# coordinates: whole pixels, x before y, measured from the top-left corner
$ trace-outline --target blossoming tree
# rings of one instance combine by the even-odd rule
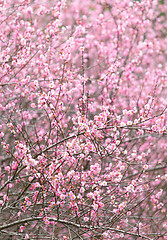
[[[167,239],[166,202],[166,188],[167,130],[166,126],[167,64],[167,1],[145,0],[65,0],[0,0],[0,142],[0,239],[60,239],[155,239],[160,240]]]

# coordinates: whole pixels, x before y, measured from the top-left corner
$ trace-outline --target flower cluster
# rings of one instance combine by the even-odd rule
[[[162,240],[167,238],[166,207],[165,191],[167,178],[166,163],[167,107],[166,103],[167,87],[167,65],[166,61],[167,53],[167,7],[166,0],[83,0],[57,0],[53,1],[47,0],[9,0],[0,2],[0,157],[0,236],[5,239],[85,239],[157,239]]]

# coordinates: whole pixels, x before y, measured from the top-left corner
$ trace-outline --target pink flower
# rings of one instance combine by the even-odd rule
[[[98,208],[98,204],[93,203],[95,204],[93,204],[93,208],[96,212]]]
[[[29,235],[27,233],[25,236],[25,239],[29,239]]]
[[[27,201],[26,204],[27,206],[31,206],[32,202],[31,204],[31,201]]]
[[[25,228],[26,227],[22,225],[21,227],[20,225],[19,232],[23,232]]]
[[[4,135],[4,133],[2,132],[0,132],[0,137],[1,139]]]
[[[84,217],[84,221],[86,222],[90,220],[89,219],[88,217]]]
[[[71,199],[71,200],[75,200],[76,196],[74,195],[72,191],[70,191],[69,195]]]

